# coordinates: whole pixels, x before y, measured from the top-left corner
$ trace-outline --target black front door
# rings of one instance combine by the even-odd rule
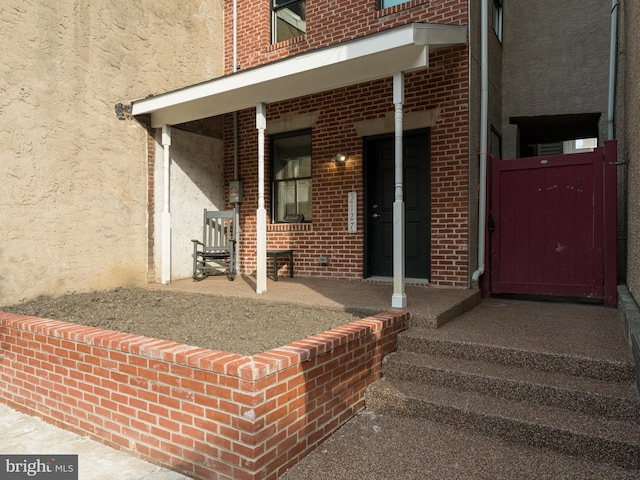
[[[366,196],[365,201],[365,224],[366,232],[365,255],[365,277],[379,276],[388,277],[393,275],[393,210],[395,175],[395,144],[393,135],[365,139]],[[426,279],[430,278],[430,137],[428,129],[414,132],[406,132],[403,139],[404,157],[403,161],[405,216],[405,274],[406,278]]]

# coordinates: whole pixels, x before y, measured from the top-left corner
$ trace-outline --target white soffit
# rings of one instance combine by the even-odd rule
[[[429,51],[466,43],[466,26],[414,23],[282,60],[215,79],[175,91],[132,102],[132,115],[151,114],[151,126],[173,125],[253,107],[260,102],[271,103],[377,79],[392,76],[395,72],[416,70],[428,66]]]

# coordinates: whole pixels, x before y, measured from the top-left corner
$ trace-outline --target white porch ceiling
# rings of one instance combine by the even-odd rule
[[[316,50],[177,90],[133,102],[132,115],[151,114],[151,126],[173,125],[254,107],[260,102],[271,103],[391,76],[396,72],[417,70],[428,66],[429,51],[466,43],[467,33],[466,26],[413,23],[329,47]]]

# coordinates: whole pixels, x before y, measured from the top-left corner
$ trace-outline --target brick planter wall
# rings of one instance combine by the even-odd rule
[[[382,358],[395,350],[397,334],[408,326],[409,313],[391,312],[370,317],[251,357],[57,321],[0,312],[0,400],[8,405],[46,421],[196,478],[219,479],[273,479],[294,464],[364,406],[364,391],[367,385],[379,378]]]

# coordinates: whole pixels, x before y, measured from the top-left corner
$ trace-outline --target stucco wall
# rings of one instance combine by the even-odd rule
[[[170,152],[171,163],[170,170],[171,250],[171,280],[192,277],[193,245],[191,239],[202,239],[203,215],[204,208],[211,210],[225,210],[225,198],[223,152],[223,140],[172,128],[172,141]],[[159,144],[156,149],[155,174],[155,231],[155,282],[161,282],[161,251],[162,247],[161,220],[163,206],[163,151]]]
[[[43,294],[56,294],[146,282],[147,264],[147,212],[146,131],[134,120],[117,120],[113,105],[143,97],[152,92],[174,89],[219,75],[222,70],[222,44],[221,1],[215,0],[181,3],[164,0],[74,2],[70,0],[55,1],[4,0],[0,12],[0,36],[3,40],[3,58],[0,64],[0,264],[0,306]]]
[[[622,2],[622,43],[625,54],[624,77],[624,95],[625,99],[624,120],[626,148],[625,148],[628,173],[628,222],[627,279],[627,286],[637,302],[640,302],[640,113],[638,109],[640,102],[640,60],[637,54],[640,48],[640,4],[636,2]]]
[[[606,139],[607,98],[610,19],[611,2],[598,1],[570,0],[560,2],[553,0],[505,2],[504,10],[503,97],[503,158],[516,158],[517,126],[508,124],[511,116],[534,116],[601,112],[600,125],[600,138]]]

